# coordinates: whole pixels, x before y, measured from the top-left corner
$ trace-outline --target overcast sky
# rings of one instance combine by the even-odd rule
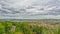
[[[0,0],[0,19],[60,19],[60,0]]]

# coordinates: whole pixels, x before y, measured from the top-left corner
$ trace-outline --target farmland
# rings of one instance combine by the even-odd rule
[[[17,20],[13,21],[5,20],[0,20],[0,34],[60,34],[60,22],[58,21],[51,21],[51,20],[49,21],[45,20],[47,21],[42,20],[36,21],[31,20],[33,21],[15,21]]]

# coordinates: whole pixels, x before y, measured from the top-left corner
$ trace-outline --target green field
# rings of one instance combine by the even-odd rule
[[[47,21],[42,21],[36,22],[32,21],[28,22],[30,21],[23,22],[25,21],[8,21],[0,20],[0,34],[60,34],[60,26],[59,28],[60,24],[59,22]]]

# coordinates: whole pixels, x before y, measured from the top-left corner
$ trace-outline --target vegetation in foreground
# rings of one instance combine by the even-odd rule
[[[48,23],[50,24],[42,22],[41,23],[29,22],[22,22],[12,21],[14,22],[8,21],[0,21],[0,34],[60,34],[60,28],[58,23],[52,24]]]

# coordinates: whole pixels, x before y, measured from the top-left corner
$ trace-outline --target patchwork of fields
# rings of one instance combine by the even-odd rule
[[[40,22],[36,21],[38,22],[30,21],[24,21],[26,22],[22,21],[8,21],[0,20],[0,34],[60,34],[60,22],[48,21],[38,21]]]

